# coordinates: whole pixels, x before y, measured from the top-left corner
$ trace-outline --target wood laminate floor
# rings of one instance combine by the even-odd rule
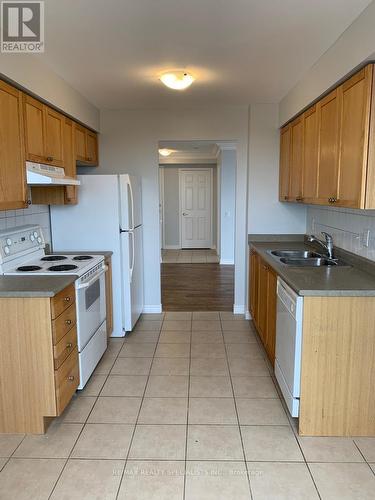
[[[200,264],[180,264],[162,263],[161,268],[162,298],[163,311],[232,311],[234,300],[234,266],[230,265],[221,265],[212,263]]]

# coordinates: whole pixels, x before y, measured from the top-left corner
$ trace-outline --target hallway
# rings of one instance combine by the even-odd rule
[[[213,263],[199,264],[163,263],[161,266],[161,275],[162,303],[164,311],[232,311],[234,302],[234,266],[230,265],[221,265]]]

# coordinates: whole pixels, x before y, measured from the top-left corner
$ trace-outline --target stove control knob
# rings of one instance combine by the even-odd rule
[[[37,240],[39,244],[42,243],[42,238],[40,237],[38,237]]]
[[[35,231],[34,231],[33,235],[36,239],[38,237],[38,233]]]
[[[8,238],[6,241],[7,246],[11,246],[12,244],[12,240]]]
[[[30,236],[30,240],[33,242],[35,239],[34,235],[32,233]]]
[[[5,246],[4,249],[5,254],[8,255],[10,252],[10,248],[7,246]]]

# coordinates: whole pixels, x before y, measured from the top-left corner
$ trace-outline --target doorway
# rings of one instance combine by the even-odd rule
[[[160,221],[162,302],[164,311],[232,311],[234,300],[234,244],[236,153],[232,146],[231,162],[216,143],[201,141],[159,142]]]

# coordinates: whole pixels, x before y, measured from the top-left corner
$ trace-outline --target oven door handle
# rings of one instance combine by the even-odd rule
[[[108,268],[108,266],[104,266],[101,271],[97,274],[90,280],[89,281],[78,285],[77,288],[78,289],[82,289],[90,287],[94,282],[104,274],[107,272]]]

